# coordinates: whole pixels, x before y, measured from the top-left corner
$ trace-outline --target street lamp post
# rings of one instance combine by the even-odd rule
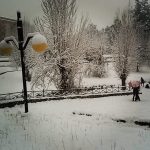
[[[18,44],[21,56],[21,60],[22,72],[23,88],[24,99],[25,109],[25,113],[29,112],[28,111],[28,107],[27,92],[26,78],[25,75],[26,77],[25,70],[25,64],[24,49],[23,44],[24,44],[23,29],[23,27],[21,18],[21,14],[18,10],[17,15],[17,26],[18,40]]]
[[[36,52],[40,53],[44,51],[44,50],[48,48],[48,46],[46,38],[39,33],[28,33],[27,38],[24,42],[23,31],[23,26],[21,16],[21,14],[18,10],[17,15],[17,25],[18,41],[13,36],[7,37],[2,41],[0,43],[0,51],[4,52],[11,53],[12,47],[10,46],[10,42],[12,42],[12,43],[16,48],[20,50],[21,58],[22,75],[23,85],[23,95],[25,107],[25,113],[29,112],[28,111],[28,107],[27,90],[26,80],[25,61],[24,50],[25,50],[30,40],[32,39],[32,47]]]

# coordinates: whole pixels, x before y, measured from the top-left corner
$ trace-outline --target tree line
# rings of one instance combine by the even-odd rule
[[[149,65],[150,67],[150,5],[148,1],[149,0],[135,0],[135,4],[134,7],[129,5],[128,6],[127,8],[122,11],[118,12],[114,20],[114,21],[113,25],[109,26],[110,27],[105,28],[107,34],[108,34],[110,46],[111,54],[112,52],[116,61],[115,66],[116,71],[122,82],[122,85],[125,86],[128,75],[131,71],[140,71],[140,66],[145,65]]]
[[[150,5],[147,0],[135,0],[135,4],[134,7],[129,5],[128,7],[118,13],[114,19],[114,23],[110,26],[108,26],[102,30],[98,30],[96,25],[88,21],[88,17],[82,16],[78,22],[77,20],[77,9],[76,0],[41,0],[41,6],[43,13],[43,17],[37,17],[34,21],[34,31],[37,31],[44,35],[47,39],[49,47],[43,54],[38,54],[31,50],[30,46],[27,47],[26,52],[26,65],[27,75],[32,74],[32,80],[31,80],[33,87],[41,87],[45,89],[53,82],[57,88],[66,90],[72,88],[81,86],[81,82],[84,75],[90,75],[98,77],[102,77],[105,72],[104,59],[103,54],[109,54],[113,55],[115,61],[114,63],[115,69],[120,79],[123,86],[126,84],[126,80],[131,70],[132,71],[139,71],[139,66],[140,66],[146,63],[150,63],[150,55],[149,48],[150,44],[149,40],[150,24]],[[89,66],[85,69],[84,61],[88,61]],[[31,28],[27,25],[26,32]],[[16,58],[16,54],[15,54],[13,58]]]

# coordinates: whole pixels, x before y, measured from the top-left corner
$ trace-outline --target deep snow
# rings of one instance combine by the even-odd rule
[[[49,150],[75,150],[79,149],[84,150],[96,150],[100,149],[105,150],[149,150],[150,144],[150,132],[149,128],[145,127],[141,127],[134,124],[133,121],[138,120],[145,120],[149,121],[150,111],[149,107],[150,103],[150,100],[141,95],[142,101],[140,102],[131,102],[131,96],[120,96],[116,97],[112,97],[91,99],[83,99],[56,101],[45,102],[32,104],[29,104],[29,114],[23,114],[24,106],[17,106],[14,108],[9,108],[1,109],[0,112],[1,123],[0,124],[0,144],[1,150],[15,150],[19,149],[26,150]],[[127,124],[114,122],[113,119],[123,119],[127,120]],[[93,116],[79,115],[79,113],[87,114],[91,114]]]
[[[125,96],[107,97],[91,99],[76,99],[72,100],[70,99],[59,101],[54,101],[29,104],[29,114],[24,114],[24,106],[22,105],[11,108],[0,109],[0,150],[149,150],[150,144],[150,129],[145,126],[142,127],[134,124],[134,121],[145,121],[150,122],[150,108],[149,110],[150,102],[149,95],[150,89],[141,88],[143,94],[140,96],[142,101],[138,102],[132,102],[132,96]],[[22,89],[21,77],[21,73],[14,72],[12,73],[8,73],[0,76],[0,91],[5,93]],[[120,82],[115,74],[114,70],[111,70],[108,78],[98,79],[99,78],[91,79],[84,78],[83,84],[87,86],[103,84],[119,84]],[[127,80],[136,79],[140,80],[141,75],[145,80],[149,81],[150,77],[150,73],[131,73]],[[119,123],[113,120],[117,119],[123,119],[127,121],[126,123]],[[81,114],[89,114],[93,116],[81,115]],[[111,69],[114,66],[110,65]]]

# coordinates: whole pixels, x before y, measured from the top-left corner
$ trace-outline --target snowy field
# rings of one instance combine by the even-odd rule
[[[132,96],[125,96],[107,97],[91,99],[76,99],[72,100],[70,99],[59,101],[41,102],[39,103],[29,104],[29,114],[24,114],[24,106],[22,105],[11,108],[0,109],[0,150],[150,150],[150,128],[146,126],[140,126],[135,124],[134,121],[141,121],[150,122],[150,89],[142,88],[141,102],[132,102]],[[15,72],[9,73],[0,76],[0,93],[5,93],[21,89],[22,85],[20,72]],[[84,78],[83,83],[86,86],[105,84],[121,84],[112,69],[109,74],[108,78],[98,79],[99,78],[91,79]],[[129,75],[128,82],[132,79],[140,79],[141,75],[146,81],[150,81],[150,73],[133,73]],[[127,121],[126,123],[114,121],[119,119]],[[114,66],[111,65],[108,67],[112,68]]]
[[[0,144],[1,150],[69,150],[149,150],[150,144],[150,129],[145,126],[142,127],[134,124],[134,121],[144,120],[150,122],[150,111],[149,107],[150,105],[150,101],[148,97],[149,91],[144,89],[143,90],[143,95],[141,95],[142,102],[131,102],[131,96],[123,96],[102,98],[90,99],[83,99],[56,101],[36,103],[34,104],[29,104],[29,114],[24,114],[24,106],[17,106],[14,108],[9,108],[1,109],[0,112],[1,123],[0,124]],[[117,119],[123,119],[127,121],[127,123],[119,123],[113,120]],[[87,116],[90,114],[91,116]]]

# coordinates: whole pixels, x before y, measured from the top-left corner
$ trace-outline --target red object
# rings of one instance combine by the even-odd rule
[[[130,87],[137,88],[135,87],[140,87],[140,81],[131,81],[128,83]]]

